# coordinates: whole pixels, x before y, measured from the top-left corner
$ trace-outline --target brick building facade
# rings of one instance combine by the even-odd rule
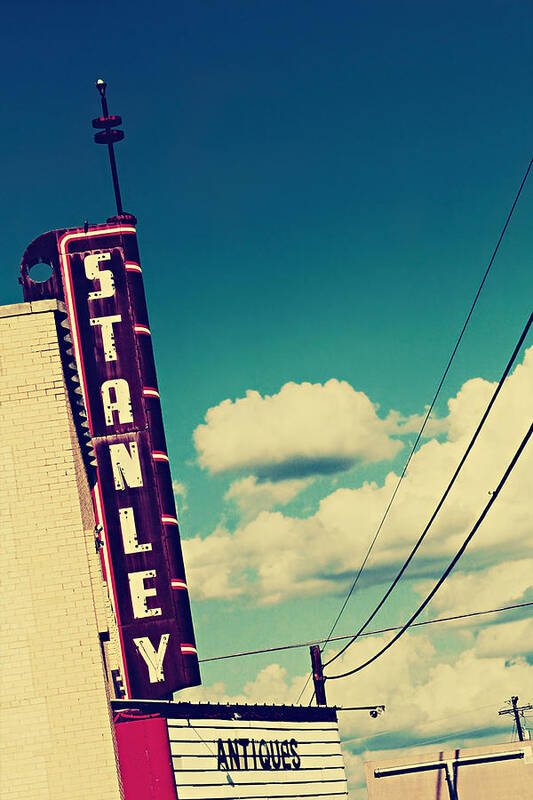
[[[121,699],[121,682],[113,680],[120,667],[119,631],[104,578],[90,487],[94,477],[94,453],[75,365],[67,313],[62,301],[47,299],[0,307],[0,443],[2,556],[1,561],[6,603],[2,621],[1,675],[0,794],[3,800],[87,800],[135,800],[210,797],[230,798],[242,793],[259,798],[300,797],[304,785],[307,797],[347,796],[347,791],[335,709],[258,706],[222,706]],[[250,753],[233,750],[249,746]]]
[[[75,374],[67,375],[61,356],[62,341],[68,334],[63,304],[53,299],[0,307],[0,459],[2,552],[0,557],[5,601],[2,617],[1,677],[0,794],[3,800],[25,800],[29,797],[47,800],[94,798],[101,800],[118,800],[122,797],[109,699],[113,692],[109,677],[113,664],[114,627],[95,544],[94,519],[83,451],[69,398]]]

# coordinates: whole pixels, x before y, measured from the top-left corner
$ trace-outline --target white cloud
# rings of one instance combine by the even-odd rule
[[[533,619],[530,618],[487,627],[480,632],[477,638],[476,649],[479,654],[486,657],[500,656],[506,658],[513,657],[528,656],[533,654]]]
[[[190,582],[195,599],[246,595],[264,602],[280,602],[290,597],[342,591],[359,565],[398,480],[391,472],[382,484],[366,483],[356,489],[339,488],[323,498],[316,512],[302,519],[274,510],[299,490],[297,481],[256,480],[265,464],[274,470],[294,458],[303,428],[285,445],[274,437],[273,446],[282,448],[277,463],[260,435],[248,448],[245,444],[254,431],[269,431],[270,400],[253,393],[253,402],[237,413],[229,400],[227,420],[217,412],[206,423],[197,443],[204,465],[215,471],[238,468],[248,469],[252,476],[234,483],[225,497],[236,502],[244,518],[233,533],[221,526],[206,538],[184,541]],[[489,624],[432,626],[409,632],[369,668],[346,679],[325,683],[330,704],[353,706],[384,702],[388,711],[375,721],[365,713],[340,713],[341,732],[351,784],[351,800],[364,799],[364,761],[395,754],[393,748],[427,743],[432,750],[495,734],[503,742],[511,732],[510,720],[497,714],[512,693],[528,699],[533,683],[533,621],[519,618],[488,617]],[[459,565],[431,604],[435,616],[489,608],[530,598],[533,585],[533,542],[529,495],[533,465],[533,447],[530,443]],[[530,399],[533,394],[533,351],[531,347],[521,364],[509,378],[460,477],[410,570],[416,588],[423,595],[468,533],[484,507],[530,423]],[[415,456],[362,580],[377,582],[389,581],[423,528],[460,459],[496,385],[478,378],[466,382],[448,404],[449,414],[428,430],[429,437]],[[222,682],[180,693],[180,698],[216,701],[294,703],[307,675],[292,676],[281,664],[271,664],[246,683],[237,695],[230,695]],[[331,675],[354,668],[378,651],[386,636],[363,637],[325,672]],[[403,417],[394,411],[382,423],[373,412],[367,425],[374,436],[376,419],[381,437],[414,431],[421,418]],[[243,457],[231,451],[226,459],[219,448],[237,420],[242,424]],[[438,652],[431,637],[447,631],[449,649]]]
[[[390,472],[382,486],[370,482],[357,489],[338,489],[322,500],[316,513],[306,518],[289,517],[278,511],[262,511],[255,519],[243,521],[232,534],[220,528],[204,539],[184,541],[192,591],[196,598],[220,596],[248,593],[263,602],[278,602],[291,596],[343,590],[360,564],[395,487],[398,476]],[[408,573],[411,578],[440,574],[450,556],[457,550],[487,502],[526,431],[530,421],[530,399],[533,395],[533,348],[529,349],[523,362],[508,379],[481,434],[457,482]],[[429,440],[416,453],[363,577],[373,583],[390,579],[424,527],[460,459],[494,387],[480,378],[466,382],[455,398],[450,399],[447,423],[450,434],[446,441]],[[456,570],[489,567],[502,561],[502,546],[505,560],[533,558],[533,542],[530,509],[530,477],[533,471],[533,447],[530,443],[469,547],[467,554]],[[219,406],[201,436],[205,463],[215,469],[223,463],[208,455],[213,429],[234,428],[233,405],[227,400],[229,416],[218,419]],[[253,400],[243,413],[241,420],[244,432],[255,412],[269,418],[269,401],[254,393]],[[383,447],[387,442],[371,404],[363,395],[362,405],[369,410],[367,422],[371,433],[364,441],[372,441],[377,425]],[[297,408],[298,400],[308,395],[293,383],[296,390],[288,392]],[[276,435],[272,446],[280,446],[286,457],[292,446],[284,446]],[[332,391],[346,397],[336,381]],[[318,396],[323,400],[325,386],[318,385]],[[262,444],[254,452],[266,459]],[[230,455],[225,463],[238,463],[235,456]],[[340,432],[333,420],[334,437]]]
[[[520,657],[524,649],[520,639],[526,627],[511,623],[497,627],[505,630],[496,646],[488,647],[486,639],[491,628],[481,632],[473,644],[445,661],[431,640],[432,633],[424,631],[409,632],[371,667],[345,679],[325,682],[329,705],[346,706],[385,704],[386,713],[374,720],[365,711],[339,712],[340,729],[353,798],[364,797],[364,761],[394,757],[393,747],[416,747],[427,742],[432,751],[442,748],[430,742],[449,742],[451,747],[466,741],[473,746],[476,737],[490,735],[501,741],[508,739],[511,724],[509,719],[497,715],[511,693],[527,699],[533,683],[533,666]],[[179,693],[179,699],[197,701],[253,703],[294,703],[306,679],[306,674],[292,676],[277,662],[259,670],[255,678],[247,682],[240,693],[231,695],[221,681],[211,686],[196,687]],[[378,651],[387,640],[385,636],[363,638],[327,669],[326,674],[334,675],[353,668]],[[312,690],[308,690],[302,699],[304,704],[308,701]]]
[[[246,703],[250,704],[255,703],[292,704],[300,690],[305,677],[297,676],[291,679],[286,669],[277,663],[273,663],[260,670],[254,680],[245,683],[241,692],[234,694],[228,693],[224,682],[218,682],[209,686],[204,685],[180,691],[176,697],[180,700],[195,702]]]
[[[246,522],[250,521],[256,517],[260,511],[273,509],[278,506],[284,506],[311,483],[311,479],[289,480],[275,482],[269,481],[258,481],[255,476],[249,476],[232,483],[223,499],[234,501],[239,509],[241,521]]]
[[[184,511],[188,508],[186,501],[187,493],[187,487],[182,483],[175,480],[172,482],[172,486],[175,499],[177,505],[179,510]]]
[[[391,435],[418,434],[425,419],[429,407],[426,407],[424,414],[413,414],[406,417],[399,412],[394,410],[390,411],[385,420],[385,428]],[[423,434],[424,439],[434,437],[447,432],[449,422],[448,417],[438,418],[430,416],[425,426]]]
[[[209,537],[209,546],[205,547],[205,541],[198,537],[182,540],[182,545],[186,559],[188,586],[194,601],[216,598],[231,598],[243,593],[243,589],[237,585],[233,575],[246,568],[246,563],[244,559],[237,559],[237,553],[233,563],[228,557],[228,551],[232,556],[234,551],[230,534],[222,528],[217,528]]]
[[[505,604],[514,604],[526,599],[533,589],[533,558],[502,562],[482,571],[452,573],[432,602],[432,609],[442,616],[452,615],[459,609],[464,613],[481,609],[496,608]],[[428,581],[422,581],[414,587],[424,597],[433,584]],[[472,624],[472,619],[467,619],[464,624]]]
[[[402,447],[401,443],[390,438],[386,423],[378,417],[374,406],[364,393],[355,391],[347,382],[333,379],[324,384],[296,383],[291,382],[284,385],[278,394],[261,396],[257,391],[248,391],[245,397],[232,401],[228,399],[207,411],[204,424],[197,427],[193,435],[200,464],[214,473],[229,471],[240,471],[254,474],[261,478],[274,480],[304,477],[319,474],[330,474],[348,469],[358,462],[374,462],[392,458]]]

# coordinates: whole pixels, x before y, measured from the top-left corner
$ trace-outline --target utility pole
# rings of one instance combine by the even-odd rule
[[[315,697],[318,706],[326,706],[327,704],[325,689],[325,682],[327,678],[323,673],[323,667],[321,655],[321,651],[319,645],[312,645],[310,649],[313,683],[314,681]],[[373,705],[369,706],[349,707],[335,706],[336,710],[343,711],[369,711],[370,717],[375,719],[385,711],[385,705]]]
[[[512,708],[514,715],[518,733],[519,741],[523,741],[524,739],[523,731],[519,712],[517,708],[518,696],[513,696],[511,699],[512,704]]]
[[[518,696],[512,696],[509,701],[512,705],[512,707],[508,709],[499,710],[499,715],[504,715],[513,714],[515,719],[519,740],[520,741],[524,741],[524,733],[522,725],[522,721],[520,716],[521,712],[533,709],[533,705],[530,704],[518,707]]]
[[[325,690],[325,679],[323,673],[323,668],[320,649],[319,645],[312,645],[310,649],[312,673],[315,691],[315,697],[318,706],[326,706],[327,704]]]

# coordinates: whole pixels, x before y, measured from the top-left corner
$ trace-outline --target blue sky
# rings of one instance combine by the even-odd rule
[[[90,119],[99,112],[94,80],[102,75],[109,84],[110,109],[124,118],[127,139],[117,150],[125,208],[136,214],[174,479],[177,483],[200,656],[325,636],[390,495],[391,474],[400,471],[419,416],[434,391],[532,153],[532,8],[525,2],[376,3],[257,0],[119,3],[24,3],[4,9],[1,55],[4,79],[2,230],[2,303],[21,301],[17,267],[26,245],[44,230],[102,221],[114,210],[104,149],[93,146]],[[509,730],[498,727],[497,707],[531,678],[532,636],[500,625],[423,630],[368,676],[345,682],[334,702],[388,702],[393,674],[404,674],[409,707],[398,702],[371,729],[359,719],[342,724],[353,777],[353,798],[359,798],[361,754],[433,740],[467,741],[473,715],[482,715],[484,732],[504,739]],[[437,500],[487,397],[488,381],[497,380],[530,312],[533,191],[529,180],[438,404],[436,424],[404,489],[406,499],[384,528],[374,564],[343,617],[338,631],[348,632],[368,614]],[[500,421],[480,444],[479,463],[465,479],[418,572],[376,620],[376,626],[400,623],[421,597],[420,583],[440,573],[460,533],[466,534],[524,432],[532,367],[522,367],[502,401]],[[467,558],[454,591],[457,602],[435,601],[427,616],[532,598],[527,573],[515,578],[528,557],[525,473],[517,471],[512,509],[502,504],[503,523],[487,526],[487,542]],[[205,698],[226,695],[295,701],[309,658],[304,650],[204,666]],[[444,684],[465,679],[457,726],[429,722],[453,715],[447,705],[430,711],[421,699],[447,664],[462,665]],[[482,703],[469,677],[481,660],[491,678]],[[413,730],[406,721],[415,706],[428,727]],[[398,731],[375,741],[367,736],[388,729]],[[501,532],[514,520],[511,545]],[[272,561],[270,578],[260,573]]]

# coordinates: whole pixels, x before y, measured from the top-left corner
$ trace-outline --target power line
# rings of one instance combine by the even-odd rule
[[[453,749],[455,749],[457,737],[461,732],[453,732],[451,731],[436,738],[434,737],[418,740],[412,738],[413,743],[405,746],[407,748],[418,747],[445,742],[454,741]],[[465,738],[464,734],[466,733],[469,740],[474,733],[486,730],[486,725],[475,728],[469,728],[467,732],[463,732],[463,734],[460,738],[464,739]]]
[[[471,317],[502,241],[533,164],[533,158],[531,158],[501,232],[489,262],[464,323],[461,331],[457,339],[443,374],[424,419],[422,425],[391,497],[361,565],[327,637],[326,642],[330,639],[339,621],[354,590],[383,526],[405,475],[410,462],[415,452],[446,377]],[[305,685],[298,699],[299,700],[305,689]]]
[[[353,636],[351,640],[338,652],[334,656],[324,663],[325,668],[344,653],[366,628],[382,607],[400,580],[418,550],[450,492],[480,433],[485,423],[520,350],[533,321],[533,314],[531,314],[507,364],[497,386],[477,427],[456,469],[434,511],[406,560],[382,598],[366,621]]]
[[[312,672],[310,672],[307,676],[305,683],[300,692],[295,704],[298,704],[306,689],[312,677]],[[310,706],[314,698],[314,691],[313,694],[309,703]]]
[[[332,626],[322,649],[324,651],[351,597],[383,526],[394,501],[412,458],[414,454],[451,365],[489,273],[518,201],[533,164],[533,158],[531,158],[500,235],[462,328],[454,347],[436,391],[423,421],[422,425],[387,506],[361,565]],[[299,702],[311,678],[310,673],[295,703]]]
[[[343,678],[358,672],[376,660],[400,638],[429,603],[461,557],[472,538],[483,521],[507,480],[523,451],[533,432],[533,423],[529,428],[507,468],[496,489],[491,496],[483,511],[469,534],[443,574],[434,587],[416,611],[387,645],[371,658],[359,666],[344,673],[332,676],[324,676],[329,680]]]
[[[321,639],[283,645],[216,656],[199,659],[200,663],[210,662],[241,657],[268,653],[300,648],[323,643],[326,639]],[[440,617],[415,623],[411,627],[417,627],[460,620],[473,617],[533,606],[533,601],[530,601],[486,610],[471,612],[444,617]],[[393,626],[364,632],[361,636],[371,636],[400,630],[402,626]],[[333,637],[329,642],[344,640],[352,638],[352,634]]]

